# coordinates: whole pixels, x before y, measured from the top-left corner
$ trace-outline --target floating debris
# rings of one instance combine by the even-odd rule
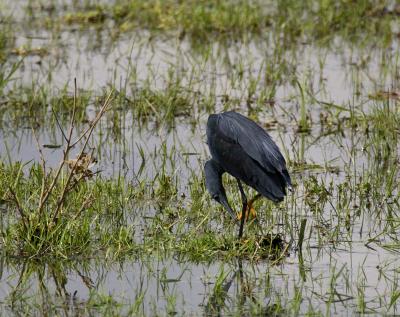
[[[49,51],[47,49],[40,47],[35,47],[37,48],[32,47],[28,47],[22,46],[11,50],[12,54],[20,56],[31,56],[35,55],[43,57],[44,56],[49,55]]]
[[[373,94],[369,94],[369,96],[367,96],[371,99],[378,100],[385,100],[390,99],[400,101],[400,94],[399,92],[391,91],[379,91]]]

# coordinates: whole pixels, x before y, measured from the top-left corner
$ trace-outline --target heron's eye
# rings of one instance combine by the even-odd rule
[[[215,194],[211,197],[215,200],[218,201],[219,199],[219,195],[217,194]]]

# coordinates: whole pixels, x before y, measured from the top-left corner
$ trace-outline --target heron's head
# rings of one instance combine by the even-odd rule
[[[222,175],[224,171],[217,162],[211,159],[205,163],[204,170],[205,168],[205,177],[206,187],[212,198],[225,207],[225,208],[234,219],[236,219],[235,213],[232,209],[228,202],[224,188],[222,184]]]

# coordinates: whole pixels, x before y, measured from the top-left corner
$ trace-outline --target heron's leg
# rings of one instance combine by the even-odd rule
[[[251,213],[252,218],[256,219],[255,218],[257,217],[255,209],[253,207],[254,202],[263,196],[260,195],[262,194],[256,194],[252,199],[247,202],[247,206],[245,215],[247,220],[248,220]],[[239,214],[237,217],[238,220],[240,220],[243,215],[244,214]]]
[[[254,218],[256,217],[256,213],[253,207],[252,206],[255,201],[262,197],[261,193],[256,195],[248,202],[248,214],[245,215],[247,216],[251,213]]]
[[[247,198],[244,191],[241,183],[239,179],[237,179],[237,181],[242,200],[242,213],[239,231],[239,236],[238,234],[239,239],[242,237],[243,233],[244,225],[246,216],[247,206]]]

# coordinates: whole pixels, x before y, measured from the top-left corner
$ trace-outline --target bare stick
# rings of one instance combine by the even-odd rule
[[[76,220],[80,215],[83,211],[85,209],[94,202],[93,196],[92,192],[85,200],[78,212],[74,215],[73,220]]]
[[[74,78],[74,94],[73,107],[73,111],[70,124],[70,128],[68,137],[67,141],[69,146],[71,140],[74,127],[75,123],[76,105],[77,86],[76,78]]]
[[[70,122],[70,126],[69,130],[68,137],[66,137],[66,141],[67,143],[63,152],[63,158],[56,172],[56,174],[53,180],[48,189],[44,194],[43,198],[41,198],[40,203],[38,209],[39,213],[41,213],[43,209],[44,204],[46,203],[56,184],[58,179],[66,160],[67,160],[69,152],[72,149],[71,144],[70,146],[73,131],[75,118],[76,108],[76,92],[77,88],[76,83],[76,77],[74,80],[74,99],[72,117]]]
[[[41,162],[43,171],[43,175],[41,187],[40,202],[43,200],[45,194],[45,190],[46,172],[46,166],[44,157],[43,152],[38,139],[35,131],[33,127],[32,130],[36,143],[37,149],[40,155]]]
[[[18,198],[16,195],[16,194],[12,188],[10,187],[9,186],[9,190],[12,196],[13,196],[13,200],[21,217],[23,224],[26,230],[27,227],[26,218],[26,216],[22,208]]]
[[[76,161],[73,165],[67,180],[60,197],[59,197],[56,210],[53,216],[53,222],[55,222],[57,218],[61,208],[62,204],[67,193],[69,184],[71,181],[79,161],[81,159],[84,152],[95,127],[100,119],[106,111],[110,103],[111,96],[113,92],[112,90],[107,97],[102,107],[98,113],[95,119],[90,126],[85,132],[82,136],[87,136],[85,141],[78,157]],[[78,139],[77,141],[70,145],[72,147],[80,140]]]
[[[68,141],[67,137],[64,132],[57,116],[56,112],[55,112],[53,107],[51,107],[52,112],[56,120],[57,125],[61,132],[63,137],[66,142]]]
[[[107,97],[102,107],[90,126],[71,144],[71,147],[73,147],[84,138],[87,133],[95,126],[102,116],[106,110],[107,106],[108,107],[110,99],[112,95],[113,91],[111,91],[109,95]]]

